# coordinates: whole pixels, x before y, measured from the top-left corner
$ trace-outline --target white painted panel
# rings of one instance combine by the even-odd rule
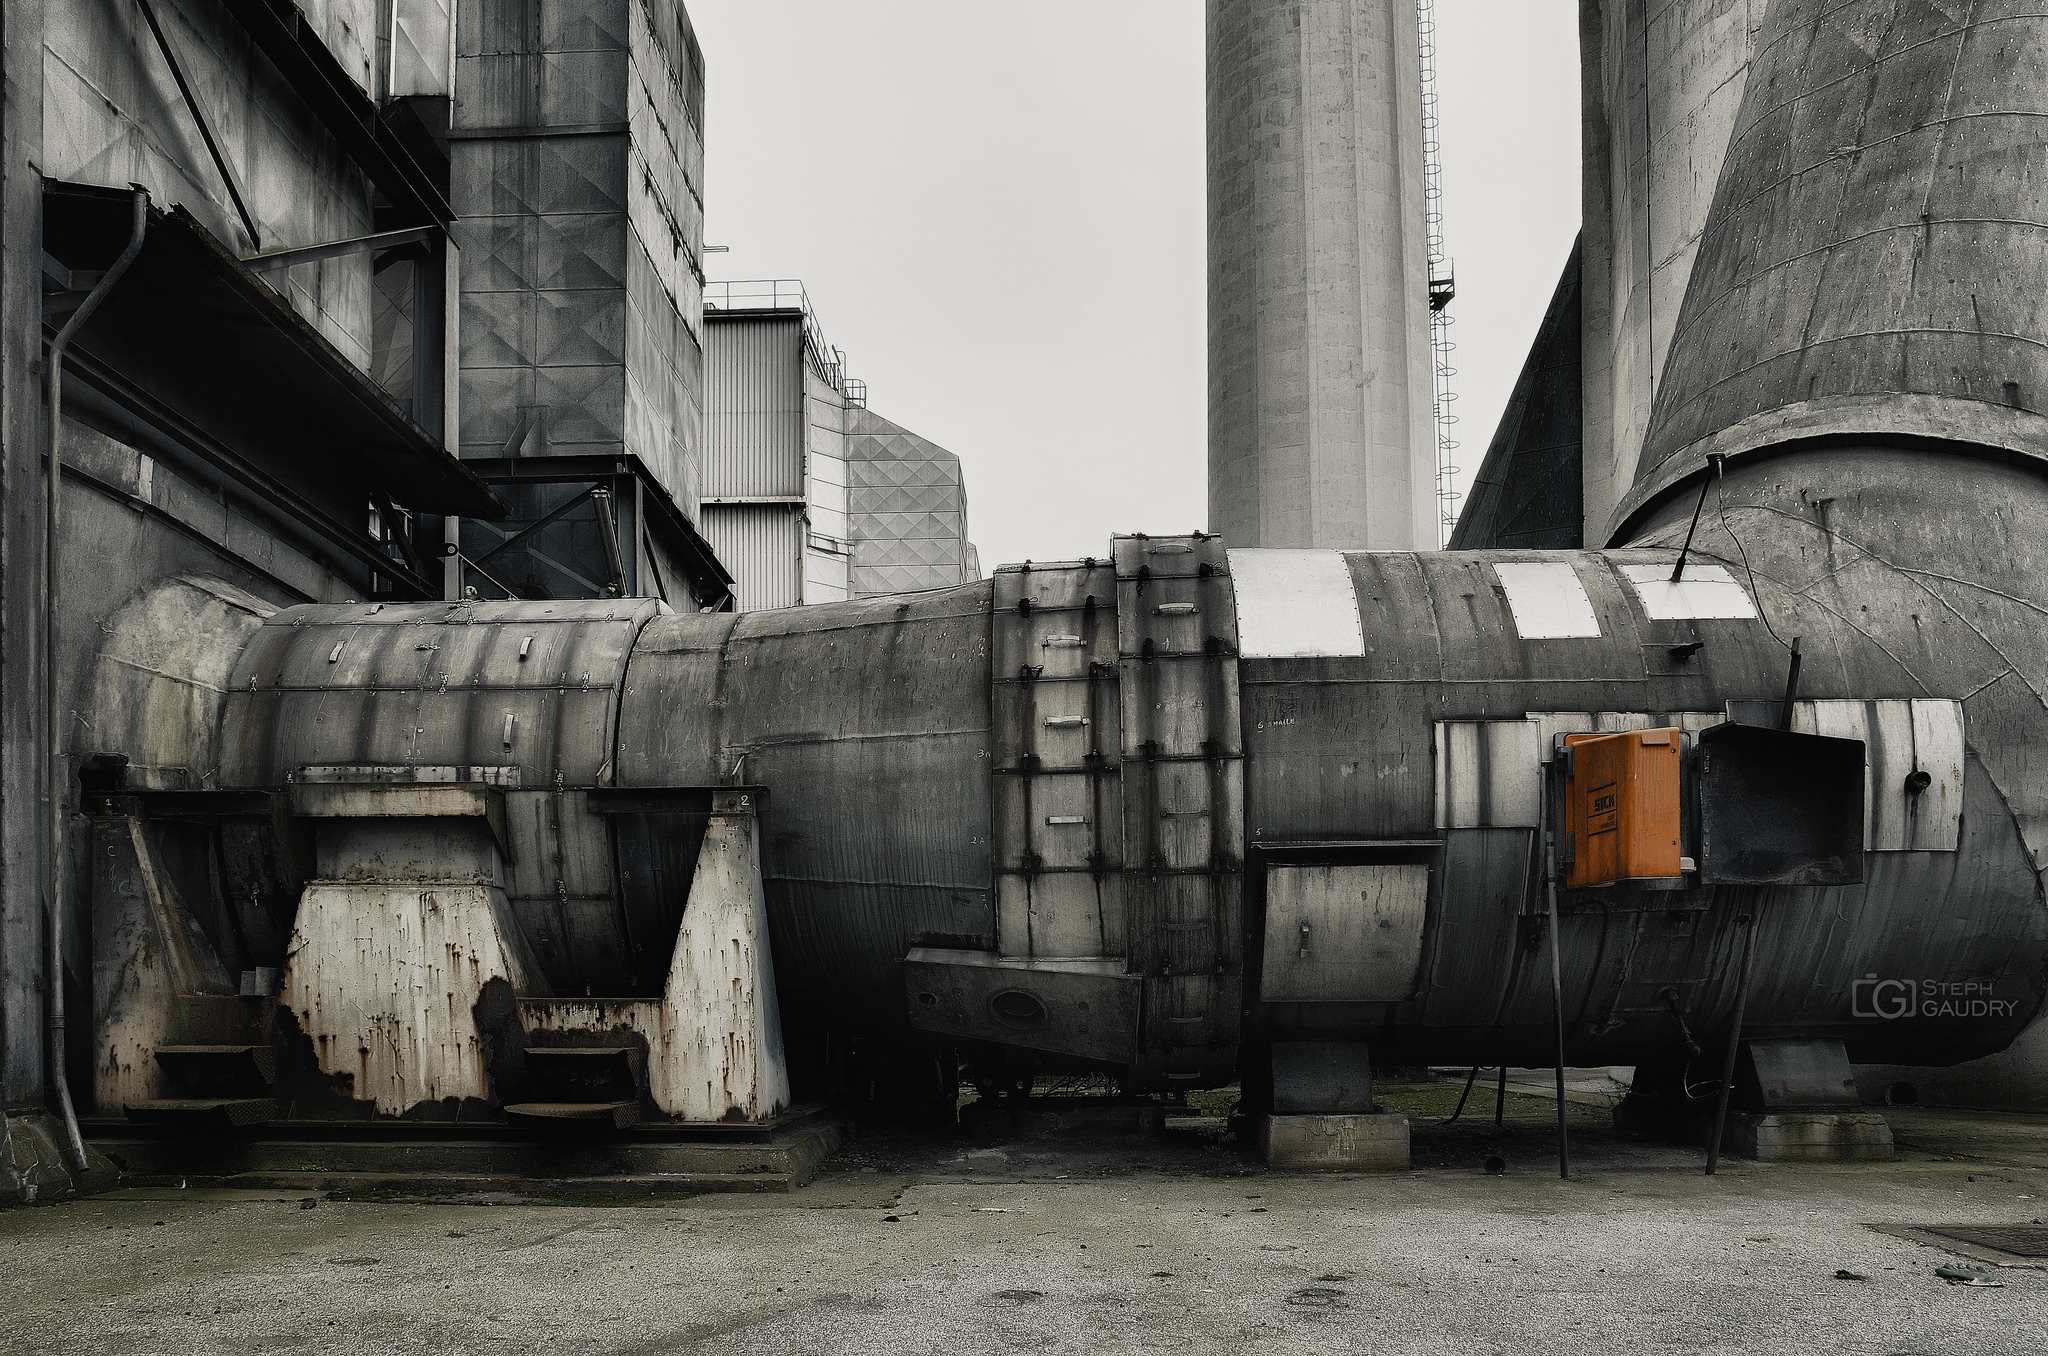
[[[1358,601],[1344,552],[1318,549],[1232,549],[1227,554],[1236,600],[1241,658],[1363,656],[1365,649]]]
[[[1916,699],[1911,702],[1915,768],[1930,775],[1930,785],[1911,802],[1907,845],[1920,850],[1957,850],[1963,791],[1965,736],[1961,702],[1935,699]]]
[[[1261,998],[1267,1002],[1400,1001],[1412,996],[1419,967],[1429,887],[1429,867],[1417,864],[1392,865],[1317,865],[1269,867],[1266,877],[1267,897],[1264,957],[1261,969]]]
[[[1492,567],[1506,594],[1521,639],[1580,638],[1597,637],[1602,633],[1583,584],[1569,562],[1502,562]]]
[[[1436,729],[1435,823],[1439,829],[1487,827],[1538,827],[1541,811],[1539,724],[1529,720],[1480,722],[1438,722]]]
[[[1654,620],[1705,619],[1754,619],[1757,615],[1754,604],[1742,587],[1723,566],[1688,561],[1680,581],[1671,582],[1671,566],[1656,564],[1623,564],[1618,567],[1634,589],[1648,617]]]
[[[1937,699],[1883,699],[1796,702],[1791,727],[1796,731],[1865,742],[1865,847],[1866,851],[1957,850],[1963,785],[1963,720],[1960,703]],[[1907,789],[1908,777],[1923,770],[1930,784],[1917,794]]]

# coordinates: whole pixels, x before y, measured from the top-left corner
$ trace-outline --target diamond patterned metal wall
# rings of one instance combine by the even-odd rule
[[[517,455],[637,454],[688,515],[696,517],[701,489],[702,281],[697,262],[702,236],[702,58],[681,6],[649,6],[625,0],[485,0],[459,6],[451,189],[462,241],[461,454],[470,457],[502,457],[515,430],[529,424]]]
[[[853,546],[852,587],[856,597],[939,588],[979,578],[978,558],[967,539],[966,494],[958,456],[867,409],[856,407],[847,409],[849,501]]]

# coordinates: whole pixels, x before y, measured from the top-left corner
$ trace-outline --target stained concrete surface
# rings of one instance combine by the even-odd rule
[[[260,1193],[133,1191],[0,1215],[0,1353],[424,1352],[769,1353],[1183,1352],[1648,1352],[2039,1353],[2048,1329],[2048,1272],[1998,1267],[2003,1289],[1952,1287],[1933,1275],[1952,1255],[1865,1227],[1871,1224],[2006,1223],[2048,1218],[2048,1117],[1914,1111],[1900,1118],[1901,1161],[1876,1165],[1734,1165],[1708,1180],[1695,1150],[1622,1139],[1599,1128],[1597,1110],[1575,1106],[1575,1177],[1561,1182],[1547,1153],[1552,1103],[1511,1095],[1504,1123],[1442,1126],[1455,1086],[1385,1090],[1418,1120],[1416,1171],[1388,1176],[1267,1174],[1212,1137],[1107,1138],[1054,1116],[971,1141],[907,1131],[865,1131],[813,1186],[788,1196],[703,1196],[623,1206],[317,1201]],[[1475,1152],[1505,1151],[1507,1175],[1482,1175]]]

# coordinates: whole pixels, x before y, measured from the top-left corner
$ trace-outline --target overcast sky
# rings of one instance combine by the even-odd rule
[[[876,411],[958,452],[966,469],[971,533],[985,565],[1105,554],[1115,531],[1185,532],[1205,524],[1206,388],[1202,0],[1188,0],[687,0],[708,61],[707,242],[732,249],[706,260],[712,280],[798,278]],[[1447,247],[1457,263],[1456,360],[1464,478],[1478,465],[1579,225],[1576,0],[1437,0]]]

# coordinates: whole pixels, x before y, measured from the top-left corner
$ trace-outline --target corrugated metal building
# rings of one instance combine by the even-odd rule
[[[706,474],[702,526],[722,562],[734,573],[739,610],[758,610],[950,585],[980,577],[965,537],[965,494],[957,456],[867,410],[865,384],[847,377],[844,354],[827,343],[801,282],[785,281],[710,283],[705,314],[707,341]]]

